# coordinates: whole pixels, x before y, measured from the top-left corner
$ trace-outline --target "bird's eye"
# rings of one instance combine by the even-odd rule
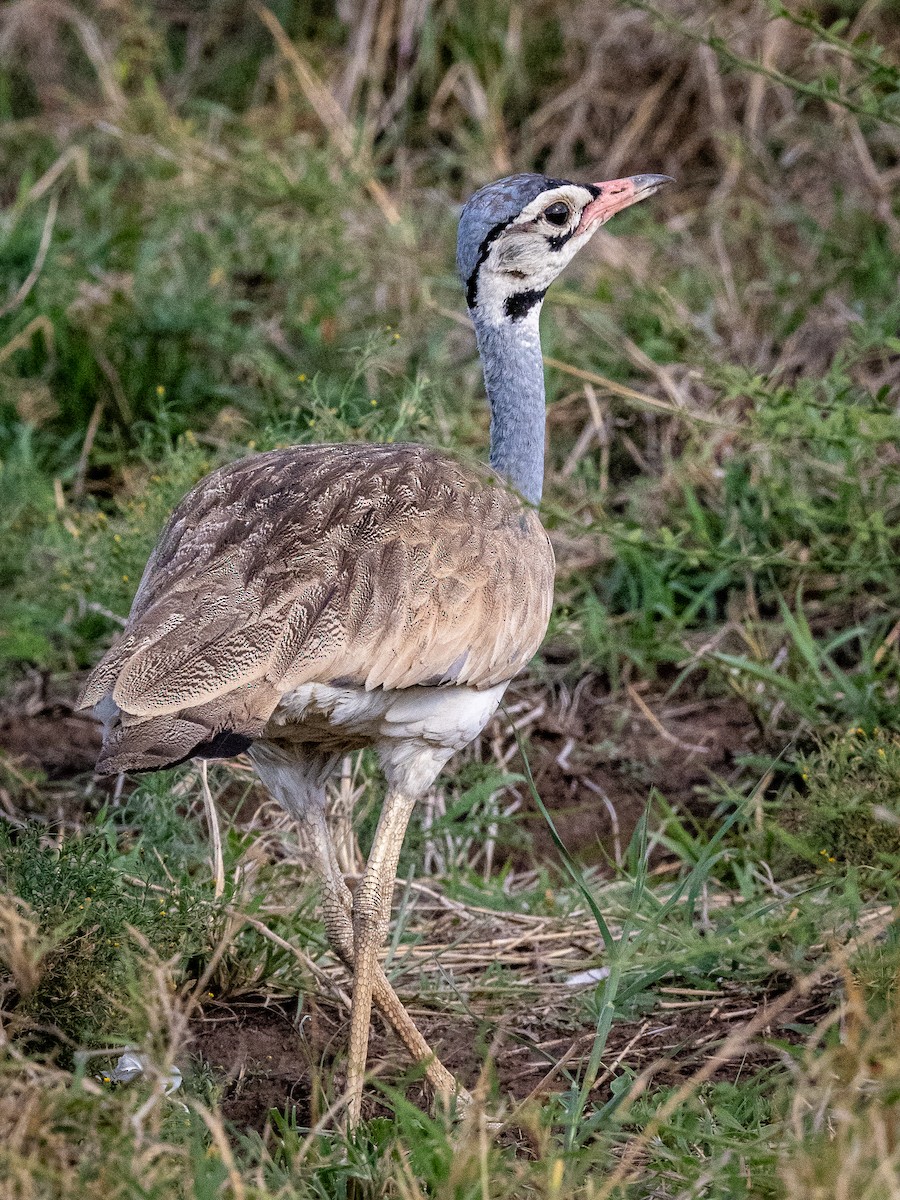
[[[568,205],[563,202],[555,202],[547,207],[543,213],[544,218],[553,225],[563,227],[568,222],[571,210]]]

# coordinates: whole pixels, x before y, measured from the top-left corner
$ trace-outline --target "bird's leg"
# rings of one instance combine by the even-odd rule
[[[347,968],[354,973],[354,932],[351,918],[353,899],[338,865],[333,843],[322,805],[312,805],[304,820],[315,853],[323,891],[323,917],[329,944]],[[470,1098],[467,1092],[439,1060],[412,1020],[380,966],[377,962],[374,973],[373,1000],[403,1043],[414,1062],[422,1067],[427,1081],[434,1091],[448,1100],[455,1092],[460,1103],[465,1104]],[[382,917],[388,921],[393,887],[386,892]]]
[[[379,967],[377,955],[387,931],[389,910],[385,900],[385,892],[392,893],[400,853],[407,825],[416,799],[389,788],[381,813],[366,868],[353,896],[354,977],[347,1079],[348,1105],[348,1124],[351,1129],[359,1123],[374,986]]]
[[[322,915],[329,944],[340,960],[352,973],[354,960],[352,919],[352,896],[339,868],[330,832],[325,817],[324,808],[316,805],[306,814],[304,823],[308,831],[315,855],[322,891]]]
[[[326,819],[324,782],[333,764],[327,757],[317,758],[311,754],[299,759],[289,749],[261,741],[254,744],[250,754],[257,773],[272,793],[296,819],[310,842],[323,890],[323,917],[330,945],[351,973],[355,973],[355,941],[353,917],[353,899],[340,870]],[[462,1105],[470,1100],[469,1095],[439,1061],[413,1022],[376,959],[374,971],[370,972],[369,1008],[373,998],[417,1064],[422,1067],[427,1081],[437,1093],[448,1098],[455,1093]],[[391,877],[380,912],[385,931],[388,923],[397,859],[412,805],[410,801],[397,836],[397,848],[390,860]]]

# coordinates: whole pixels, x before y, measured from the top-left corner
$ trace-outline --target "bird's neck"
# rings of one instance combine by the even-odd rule
[[[543,486],[545,430],[545,391],[539,329],[540,303],[519,319],[493,323],[479,318],[478,309],[474,312],[475,327],[491,414],[490,439],[490,465],[517,489],[524,499],[536,505],[540,502]]]

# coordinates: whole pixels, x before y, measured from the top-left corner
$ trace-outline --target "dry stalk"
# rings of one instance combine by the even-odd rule
[[[288,37],[276,16],[262,5],[254,5],[255,12],[268,29],[280,52],[290,67],[303,93],[325,130],[333,147],[348,166],[363,178],[364,185],[389,225],[394,226],[401,224],[401,215],[386,189],[372,174],[367,165],[361,161],[354,144],[354,131],[347,117],[327,87],[303,58]]]
[[[105,402],[101,399],[97,401],[90,417],[76,468],[72,489],[73,498],[78,499],[83,496],[88,462],[95,438],[99,428]]]
[[[36,257],[32,267],[25,279],[12,298],[0,307],[0,319],[6,317],[23,303],[39,278],[42,269],[49,249],[58,209],[58,197],[55,193],[50,200]]]
[[[208,764],[206,759],[200,759],[199,772],[201,784],[201,789],[212,845],[212,860],[211,864],[214,881],[214,895],[217,900],[224,892],[224,872],[223,849],[220,824],[215,803],[210,790],[208,778]]]
[[[211,1112],[196,1099],[190,1098],[187,1105],[199,1115],[208,1129],[227,1172],[228,1180],[235,1200],[245,1200],[247,1193],[235,1160],[227,1134],[219,1116]]]
[[[627,401],[635,407],[654,412],[661,412],[674,416],[725,429],[736,429],[734,424],[709,414],[680,407],[636,390],[598,373],[571,365],[554,357],[544,356],[543,360],[545,365],[573,377],[592,384]]]

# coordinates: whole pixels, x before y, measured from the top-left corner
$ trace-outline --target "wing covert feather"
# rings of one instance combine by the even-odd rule
[[[200,482],[173,513],[145,569],[123,636],[91,674],[80,701],[86,707],[110,694],[123,713],[143,721],[180,714],[193,721],[195,711],[212,704],[223,727],[237,714],[248,728],[266,720],[284,692],[304,683],[340,681],[372,687],[401,688],[450,681],[486,689],[515,676],[535,653],[546,630],[552,601],[554,563],[549,541],[536,515],[496,479],[423,446],[300,446],[253,456],[221,468]]]

